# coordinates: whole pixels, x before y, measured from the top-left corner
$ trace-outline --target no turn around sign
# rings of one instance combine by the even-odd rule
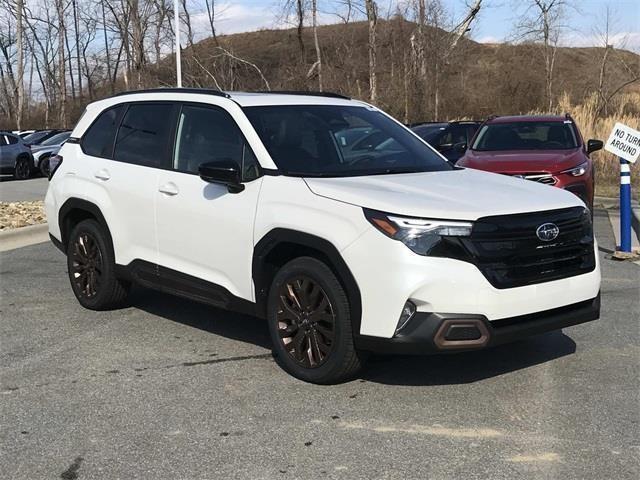
[[[640,155],[640,132],[621,123],[616,123],[606,143],[604,149],[632,163],[636,162],[636,161]]]

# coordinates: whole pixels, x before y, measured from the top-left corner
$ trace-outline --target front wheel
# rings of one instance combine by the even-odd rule
[[[39,169],[41,173],[44,177],[48,177],[49,173],[49,158],[47,155],[47,157],[40,160]]]
[[[128,294],[130,284],[116,277],[115,268],[115,260],[110,239],[98,222],[94,220],[84,220],[77,225],[70,234],[67,248],[67,264],[69,277],[73,291],[80,304],[84,307],[93,310],[106,310],[118,307],[123,304]]]
[[[282,267],[274,278],[270,291],[267,310],[268,324],[276,360],[283,369],[299,379],[318,384],[333,384],[349,379],[362,367],[363,359],[354,346],[349,303],[344,289],[330,268],[319,260],[309,257],[301,257],[291,261]]]

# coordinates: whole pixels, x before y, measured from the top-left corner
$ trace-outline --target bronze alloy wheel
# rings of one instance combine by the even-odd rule
[[[324,290],[313,280],[308,277],[298,276],[283,283],[278,293],[277,325],[279,337],[289,355],[301,366],[307,368],[317,368],[325,362],[332,350],[334,344],[336,316],[330,301]]]
[[[93,298],[98,292],[98,288],[100,287],[103,270],[103,260],[101,251],[95,238],[89,233],[83,232],[75,238],[73,245],[71,268],[72,281],[74,282],[77,292],[85,298]]]

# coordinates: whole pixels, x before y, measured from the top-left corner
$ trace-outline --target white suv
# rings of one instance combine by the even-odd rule
[[[122,94],[90,104],[59,155],[51,159],[51,183],[45,200],[51,239],[66,254],[71,285],[80,304],[96,311],[122,305],[132,282],[221,307],[266,318],[278,364],[297,377],[315,383],[334,383],[350,377],[360,368],[367,352],[430,353],[484,348],[595,319],[599,316],[600,271],[589,211],[572,193],[515,178],[450,166],[445,159],[412,132],[374,106],[334,94],[240,93],[185,89],[163,89]]]

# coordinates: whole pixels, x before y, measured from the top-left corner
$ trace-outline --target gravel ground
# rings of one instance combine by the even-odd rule
[[[6,479],[320,479],[637,479],[640,475],[640,295],[640,267],[631,263],[614,263],[603,254],[602,319],[490,350],[456,355],[425,357],[374,357],[360,377],[343,385],[323,387],[300,383],[280,370],[271,358],[265,322],[146,290],[135,290],[130,308],[109,312],[93,312],[80,308],[69,289],[63,256],[48,243],[0,253],[0,473]],[[609,250],[614,243],[608,218],[598,211],[595,225],[600,244]]]
[[[46,219],[43,201],[25,201],[21,202],[0,202],[0,231],[2,231],[37,224],[46,223]]]

